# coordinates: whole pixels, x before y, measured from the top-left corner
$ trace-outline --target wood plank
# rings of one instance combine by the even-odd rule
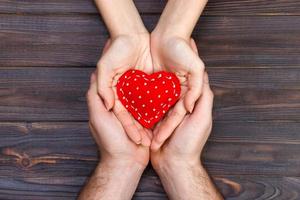
[[[88,120],[85,95],[89,82],[89,76],[93,69],[91,68],[1,68],[0,73],[0,121],[7,121],[84,121]],[[250,121],[273,120],[286,120],[299,121],[300,106],[299,102],[300,96],[300,69],[278,69],[274,70],[270,69],[228,69],[210,68],[209,73],[215,96],[214,119],[220,121]]]
[[[0,127],[0,177],[28,178],[33,177],[46,178],[50,176],[71,176],[75,174],[78,176],[88,176],[96,166],[98,159],[97,148],[90,134],[87,122],[51,122],[17,123],[0,122]],[[300,123],[284,122],[215,122],[212,134],[206,146],[202,160],[210,173],[215,176],[224,175],[233,175],[290,176],[299,176],[300,155],[298,153],[300,150]],[[150,170],[147,175],[154,175]]]
[[[300,195],[299,189],[300,183],[300,177],[268,177],[246,176],[238,177],[240,176],[221,176],[219,177],[213,177],[217,186],[223,195],[228,200],[272,199],[286,200],[284,199],[294,200],[298,199]],[[86,177],[75,176],[71,177],[54,177],[40,178],[34,177],[26,179],[5,178],[0,180],[1,185],[0,188],[0,197],[9,200],[20,199],[29,200],[33,199],[48,200],[57,200],[76,199],[77,196],[82,186]],[[139,184],[136,192],[133,198],[135,200],[150,200],[154,199],[161,200],[166,200],[168,199],[162,187],[162,184],[157,176],[143,176]]]
[[[95,66],[108,35],[104,25],[99,16],[91,15],[44,16],[36,15],[1,15],[0,22],[0,46],[3,50],[0,54],[0,67],[33,66],[64,67],[80,67]],[[246,67],[257,68],[299,68],[300,64],[300,40],[298,39],[300,35],[300,16],[275,16],[239,17],[230,17],[213,16],[201,18],[194,31],[193,35],[199,47],[200,54],[208,68],[242,68]],[[145,23],[149,30],[152,30],[158,19],[158,15],[147,15],[143,17]]]
[[[203,15],[274,15],[300,15],[300,3],[296,0],[276,0],[271,3],[267,0],[210,0]],[[25,0],[21,1],[15,0],[2,0],[0,6],[0,13],[45,14],[68,14],[72,13],[93,14],[97,13],[97,10],[94,5],[93,0],[51,0],[47,1],[39,0],[31,1],[33,0]],[[162,0],[156,0],[152,1],[144,0],[137,0],[134,2],[141,13],[161,13],[165,5],[166,1]]]
[[[63,122],[45,123],[2,123],[0,125],[0,198],[11,199],[74,199],[97,164],[97,148],[89,133],[87,123],[72,122],[68,123]],[[212,175],[217,186],[225,197],[232,200],[243,199],[298,199],[300,194],[299,187],[300,182],[298,169],[300,158],[299,154],[300,124],[288,122],[261,122],[257,123],[245,122],[241,123],[231,122],[216,122],[210,139],[204,154],[204,158],[206,166]],[[159,179],[151,167],[147,167],[135,194],[134,199],[167,199]],[[220,165],[222,170],[218,170]]]

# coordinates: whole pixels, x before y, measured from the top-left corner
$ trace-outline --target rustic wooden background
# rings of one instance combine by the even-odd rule
[[[0,7],[0,199],[20,199],[24,200],[45,199],[75,199],[79,191],[97,163],[98,156],[95,144],[89,134],[85,92],[88,86],[89,75],[94,69],[108,33],[91,0],[0,0]],[[272,199],[285,200],[300,199],[300,24],[300,0],[210,0],[208,5],[195,30],[193,36],[197,42],[201,56],[206,63],[216,97],[214,112],[214,128],[203,156],[204,163],[224,196],[230,200],[259,200]],[[167,199],[161,184],[153,170],[149,167],[145,172],[133,199]],[[165,4],[164,0],[137,0],[136,4],[148,29],[153,29]]]

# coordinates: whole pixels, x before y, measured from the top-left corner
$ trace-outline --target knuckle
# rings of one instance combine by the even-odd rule
[[[98,71],[99,69],[99,73],[103,65],[102,63],[103,63],[101,59],[96,63],[98,64],[96,64]]]
[[[176,118],[180,118],[182,116],[182,112],[175,110],[172,112],[172,115],[173,119]]]
[[[97,87],[98,94],[102,97],[106,96],[105,95],[105,90],[100,84],[98,88]]]
[[[103,73],[103,75],[106,73],[104,73],[106,66],[109,66],[105,63],[107,63],[106,59],[100,59],[97,63],[98,74],[101,76]]]
[[[125,121],[124,123],[123,121],[123,126],[127,129],[135,128],[135,124],[134,123],[129,121]]]
[[[214,94],[212,90],[210,89],[209,88],[208,95],[212,100],[214,98]]]
[[[198,68],[202,71],[204,71],[205,67],[205,63],[199,58],[197,64]]]
[[[89,89],[86,93],[86,99],[89,101],[91,99],[92,95],[92,91]]]
[[[94,124],[93,126],[94,122],[91,118],[88,123],[89,129],[92,130],[94,129]]]
[[[205,68],[205,65],[203,61],[198,57],[198,59],[194,60],[193,65],[193,67],[191,69],[192,72],[196,73],[200,73],[204,72]]]

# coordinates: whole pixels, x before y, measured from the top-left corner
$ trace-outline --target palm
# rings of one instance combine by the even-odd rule
[[[150,73],[153,71],[151,55],[150,56],[149,36],[142,36],[142,39],[137,40],[133,38],[125,36],[122,36],[118,38],[108,42],[105,46],[103,53],[103,55],[99,61],[98,66],[98,90],[101,96],[106,103],[106,107],[111,108],[113,107],[113,110],[119,120],[123,126],[126,132],[131,139],[137,143],[141,143],[148,146],[150,145],[150,141],[145,137],[147,131],[139,125],[127,111],[118,99],[116,92],[115,86],[119,77],[127,70],[133,68],[145,71],[145,72]]]
[[[204,68],[204,64],[198,56],[197,52],[197,48],[193,40],[187,41],[183,39],[179,38],[172,38],[158,44],[155,40],[151,44],[151,54],[152,52],[154,71],[163,70],[174,72],[180,80],[182,90],[180,99],[172,110],[170,111],[168,116],[155,128],[154,133],[156,136],[155,140],[152,146],[153,149],[158,149],[180,123],[183,119],[187,111],[192,112],[195,102],[199,97],[201,92],[202,86],[202,76]]]
[[[141,145],[137,145],[130,140],[126,134],[121,124],[113,112],[107,111],[100,97],[95,93],[94,95],[93,93],[88,96],[90,127],[93,135],[99,147],[103,157],[108,157],[112,158],[116,160],[123,159],[134,159],[141,164],[146,166],[149,160],[149,148],[144,147]]]
[[[168,160],[173,159],[177,160],[179,159],[183,161],[188,160],[199,160],[200,155],[203,148],[207,140],[211,130],[212,126],[212,114],[213,98],[213,94],[209,87],[209,83],[204,83],[204,89],[203,94],[200,98],[195,107],[194,112],[185,116],[182,122],[176,129],[173,133],[171,137],[165,142],[159,150],[151,153],[151,161],[153,164],[155,166],[163,160]],[[208,80],[206,73],[204,80]]]
[[[149,160],[149,148],[144,147],[141,145],[137,145],[130,140],[127,136],[122,126],[118,120],[112,112],[108,112],[104,120],[103,116],[98,116],[96,124],[98,130],[109,133],[109,136],[102,135],[97,135],[94,137],[98,137],[98,141],[100,141],[100,151],[105,153],[114,158],[119,159],[131,159],[133,158],[144,166],[146,166]],[[108,138],[102,138],[106,136]],[[98,132],[97,130],[93,132]],[[122,157],[119,156],[122,155]]]
[[[185,157],[190,159],[191,158],[198,159],[200,156],[201,150],[203,147],[208,136],[208,134],[202,134],[205,133],[210,132],[211,126],[211,121],[204,122],[205,118],[197,120],[191,119],[191,115],[186,115],[183,121],[177,128],[169,139],[166,141],[158,152],[153,152],[151,155],[151,161],[154,165],[162,160],[165,160],[166,158],[170,159],[178,157],[183,158]],[[206,119],[210,119],[207,116]],[[198,122],[201,121],[201,124]],[[198,136],[201,135],[201,137]]]

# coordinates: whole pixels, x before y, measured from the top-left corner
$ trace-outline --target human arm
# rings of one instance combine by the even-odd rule
[[[96,75],[94,73],[91,77],[91,81],[90,88],[87,94],[87,99],[89,111],[89,123],[91,132],[99,148],[101,159],[95,171],[83,189],[78,200],[114,199],[116,200],[123,199],[131,199],[142,173],[149,161],[149,148],[141,145],[137,145],[128,138],[122,126],[119,122],[114,113],[110,111],[107,111],[101,99],[97,93]],[[151,135],[149,132],[145,137],[147,137],[150,144]]]
[[[206,5],[208,0],[169,0],[165,7],[157,25],[152,33],[152,37],[163,37],[164,40],[166,38],[179,37],[187,40],[191,38],[192,32],[198,20]]]
[[[161,145],[171,134],[183,119],[187,112],[192,113],[195,103],[200,96],[202,91],[203,75],[205,66],[201,59],[199,58],[195,41],[191,38],[191,34],[197,21],[207,2],[206,0],[169,0],[163,12],[157,25],[151,35],[151,52],[153,60],[153,66],[155,71],[164,70],[174,72],[179,78],[182,86],[188,88],[182,94],[178,102],[173,109],[173,114],[170,114],[169,117],[154,130],[161,139],[155,138],[155,143]]]
[[[167,193],[170,199],[220,200],[224,199],[217,190],[202,164],[200,158],[204,146],[210,134],[212,127],[212,118],[213,94],[209,86],[207,74],[204,75],[203,93],[196,105],[193,113],[186,115],[182,123],[177,128],[168,141],[163,144],[157,151],[151,151],[151,162],[155,170],[158,174]]]
[[[97,64],[97,89],[99,96],[103,99],[106,109],[109,110],[113,109],[117,117],[121,123],[130,139],[137,144],[146,144],[142,137],[145,133],[137,127],[136,122],[133,118],[121,104],[116,108],[115,104],[120,101],[114,91],[118,77],[126,71],[132,68],[142,70],[148,73],[153,71],[151,55],[150,54],[150,47],[149,43],[150,37],[148,32],[144,26],[136,8],[132,0],[120,0],[122,1],[112,0],[108,1],[104,0],[94,0],[97,6],[107,27],[110,34],[110,38],[106,43],[103,53]]]
[[[135,36],[139,34],[148,34],[148,32],[144,25],[138,12],[132,0],[95,0],[95,2],[109,31],[111,38],[115,38],[121,35],[130,35]]]
[[[124,163],[105,161],[101,161],[97,167],[88,182],[85,186],[80,195],[79,200],[105,200],[109,199],[114,200],[122,200],[131,199],[135,191],[143,171],[143,167],[135,163],[125,162]]]
[[[163,184],[163,186],[167,193],[169,198],[173,200],[179,199],[200,200],[223,200],[223,198],[219,192],[214,185],[212,181],[207,172],[201,163],[193,163],[171,162],[166,162],[159,170],[159,176]]]

